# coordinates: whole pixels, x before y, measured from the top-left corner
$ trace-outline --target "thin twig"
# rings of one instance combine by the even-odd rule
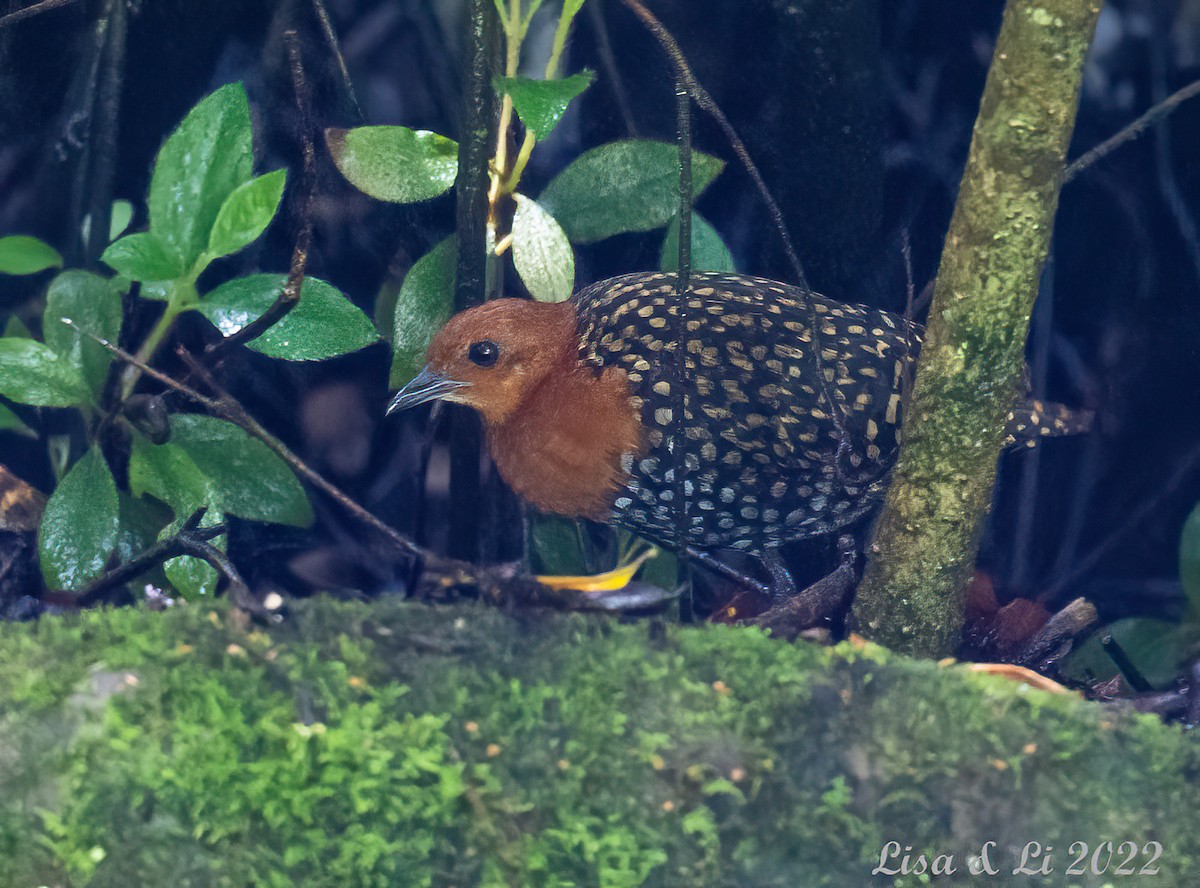
[[[135,578],[159,564],[183,554],[191,554],[190,549],[195,550],[189,543],[205,543],[225,533],[227,529],[223,523],[207,527],[198,527],[205,510],[200,509],[187,519],[176,534],[149,547],[136,557],[122,564],[93,581],[78,595],[77,600],[80,606],[87,606],[100,601],[107,592]]]
[[[638,0],[621,0],[624,4],[640,18],[663,48],[675,69],[676,80],[684,85],[693,101],[714,119],[755,184],[770,214],[782,241],[798,286],[811,299],[813,293],[807,281],[781,210],[738,134],[712,97],[696,79],[679,44],[661,22]],[[820,340],[822,322],[817,313],[816,306],[812,303],[810,313],[816,378],[821,391],[821,399],[825,402],[838,435],[838,449],[834,460],[838,478],[844,480],[843,459],[852,449],[845,421],[846,407],[833,397],[825,371]]]
[[[673,453],[676,546],[685,547],[689,528],[687,486],[684,480],[685,461],[683,435],[687,405],[684,380],[688,379],[685,341],[688,318],[688,296],[691,266],[691,224],[693,188],[692,167],[691,100],[686,86],[680,78],[676,81],[677,121],[679,152],[678,204],[677,217],[678,229],[676,291],[676,308],[673,334],[675,341],[675,380],[671,388],[674,414],[670,449]]]
[[[1139,137],[1142,133],[1161,119],[1172,112],[1183,102],[1200,95],[1200,79],[1178,90],[1152,107],[1132,122],[1110,137],[1086,152],[1067,166],[1062,173],[1061,180],[1063,184],[1071,181],[1084,171],[1127,143]]]
[[[221,388],[207,368],[185,349],[181,348],[176,351],[192,373],[216,394],[216,398],[202,397],[211,411],[238,426],[265,444],[291,467],[293,471],[330,497],[359,520],[382,534],[399,550],[409,556],[422,557],[428,554],[421,547],[380,520],[313,469],[246,411],[243,405]]]
[[[362,121],[365,117],[359,104],[340,44],[326,8],[324,0],[312,0],[315,12],[320,22],[325,40],[336,62],[344,91],[350,100],[358,120]]]
[[[42,0],[42,1],[0,17],[0,30],[37,15],[46,12],[75,3],[78,0]]]
[[[783,213],[740,137],[713,98],[695,77],[677,41],[661,22],[638,0],[622,0],[625,6],[640,18],[663,48],[675,69],[676,78],[684,83],[693,101],[715,120],[754,183],[768,209],[783,245],[797,283],[805,290],[809,290],[801,262],[785,222]]]
[[[214,364],[234,347],[257,338],[288,314],[299,301],[313,235],[313,207],[315,196],[315,155],[311,133],[311,94],[303,68],[297,31],[289,28],[283,35],[287,48],[293,84],[298,126],[302,145],[303,167],[299,215],[300,221],[287,280],[276,300],[264,313],[236,331],[210,346],[205,353],[207,359]]]
[[[604,73],[604,80],[612,92],[614,100],[620,113],[628,137],[635,138],[639,135],[623,80],[615,59],[602,3],[597,0],[587,4],[596,43],[596,47]]]

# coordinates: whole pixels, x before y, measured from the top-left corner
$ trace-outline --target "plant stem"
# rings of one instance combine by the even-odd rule
[[[544,79],[551,80],[558,77],[560,64],[566,41],[575,13],[568,15],[565,3],[556,28],[551,53],[544,72]],[[502,180],[499,194],[507,195],[515,192],[535,146],[536,138],[532,132],[527,130],[512,169]],[[502,117],[502,133],[507,123]],[[505,95],[505,101],[511,105],[511,99]],[[498,162],[498,168],[503,169]]]
[[[511,97],[506,93],[502,100],[501,111],[497,133],[497,145],[491,173],[491,185],[488,196],[489,204],[489,225],[494,228],[496,221],[496,210],[498,201],[503,192],[503,185],[506,175],[509,130],[511,123],[513,107]],[[521,41],[521,0],[513,0],[509,10],[509,19],[503,22],[506,46],[506,56],[505,77],[515,77],[518,71]]]
[[[198,301],[194,283],[187,279],[181,279],[174,282],[171,294],[164,311],[142,344],[135,356],[139,364],[148,364],[167,335],[178,315]],[[125,371],[122,386],[122,400],[129,397],[142,374],[141,368],[132,363]]]

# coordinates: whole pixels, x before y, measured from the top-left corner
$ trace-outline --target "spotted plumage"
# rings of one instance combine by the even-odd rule
[[[646,434],[645,450],[626,459],[628,478],[614,500],[613,520],[651,537],[678,546],[677,492],[682,489],[687,511],[683,524],[687,546],[757,551],[790,540],[829,533],[861,516],[881,495],[898,446],[903,396],[922,339],[919,326],[877,309],[845,304],[766,279],[726,274],[694,274],[685,309],[685,377],[679,381],[675,356],[678,302],[673,274],[632,274],[602,282],[576,294],[580,359],[598,367],[617,366],[625,371]],[[674,442],[678,436],[682,451],[682,486],[675,479]],[[675,417],[682,396],[682,423]]]

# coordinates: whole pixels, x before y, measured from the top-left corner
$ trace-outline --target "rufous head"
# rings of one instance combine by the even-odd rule
[[[396,395],[388,409],[388,413],[438,399],[464,404],[476,409],[489,425],[499,425],[553,372],[562,370],[562,362],[573,360],[575,345],[574,311],[570,303],[547,304],[522,299],[507,298],[494,300],[454,315],[434,337],[426,353],[427,366]]]

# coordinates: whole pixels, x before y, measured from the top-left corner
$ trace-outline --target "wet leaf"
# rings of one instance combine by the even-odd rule
[[[142,232],[128,235],[108,245],[100,259],[120,274],[132,280],[145,281],[166,281],[182,276],[184,269],[183,264],[179,257],[154,232]]]
[[[177,517],[185,517],[202,505],[251,520],[305,526],[312,523],[311,506],[301,485],[285,462],[263,443],[232,424],[215,418],[193,414],[176,414],[172,419],[172,438],[168,444],[155,445],[136,437],[130,468],[130,488],[137,495],[148,493],[171,505]]]
[[[568,238],[554,218],[533,200],[518,193],[515,197],[517,205],[512,227],[514,264],[520,277],[535,299],[544,302],[558,303],[568,299],[573,291],[575,272],[574,255]]]
[[[322,360],[360,349],[377,341],[378,337],[368,317],[335,288],[319,279],[306,276],[302,284],[298,303],[280,320],[247,345],[251,348],[271,357],[295,361]],[[196,307],[227,337],[259,317],[274,304],[286,283],[287,275],[257,274],[231,280],[203,297]]]
[[[542,208],[553,214],[572,242],[588,243],[626,232],[646,231],[666,225],[678,209],[678,151],[670,143],[642,140],[627,140],[608,143],[584,153],[552,180],[539,199]],[[724,167],[724,161],[700,152],[693,152],[693,196],[698,197]]]
[[[350,129],[326,129],[326,143],[336,165],[345,178],[362,192],[381,200],[398,203],[412,203],[431,199],[442,194],[452,187],[457,173],[457,142],[435,133],[398,126],[369,126]]]
[[[572,100],[585,91],[591,84],[594,78],[594,72],[586,70],[563,79],[543,80],[521,77],[495,77],[493,83],[495,91],[500,95],[508,94],[522,123],[540,141],[544,140],[555,128],[567,110]]]
[[[42,572],[48,586],[55,589],[78,590],[101,574],[116,544],[119,532],[118,501],[114,480],[100,451],[94,446],[72,467],[48,500],[39,531],[39,553]]]
[[[234,253],[256,240],[268,226],[276,214],[286,182],[286,170],[280,169],[252,179],[236,188],[222,204],[209,237],[208,252],[214,258]]]
[[[251,178],[253,161],[252,129],[246,92],[239,82],[222,86],[195,106],[166,141],[155,162],[148,200],[150,230],[158,237],[180,267],[188,271],[208,247],[209,236],[222,206],[231,193]]]
[[[81,329],[112,342],[118,341],[123,315],[121,296],[107,279],[85,271],[69,270],[58,275],[48,288],[43,323],[46,344],[76,367],[89,386],[94,396],[98,397],[105,383],[111,359],[109,351],[76,328],[62,322],[63,317],[69,319]]]
[[[416,376],[424,365],[426,350],[432,338],[449,318],[453,311],[456,256],[456,239],[452,236],[441,241],[415,263],[404,278],[396,301],[393,328],[393,359],[389,379],[390,387],[399,388]]]
[[[219,576],[215,568],[202,558],[186,555],[167,560],[164,564],[165,575],[177,592],[186,597],[211,596],[216,593]],[[216,510],[209,510],[201,519],[199,527],[210,527],[223,523],[226,517]],[[179,519],[163,529],[159,536],[160,540],[168,538],[177,533],[184,519]],[[208,542],[223,552],[227,551],[227,534],[222,534]]]
[[[695,272],[736,272],[732,255],[717,231],[697,213],[693,212],[692,217],[691,242],[691,270]],[[660,257],[660,269],[665,272],[674,272],[678,270],[679,230],[678,213],[669,222]]]
[[[16,402],[38,406],[60,407],[87,404],[90,398],[88,387],[78,369],[48,346],[31,339],[19,338],[0,338],[0,393]]]
[[[14,275],[31,275],[50,268],[63,267],[63,257],[53,247],[37,238],[29,236],[14,235],[0,238],[0,273]]]

